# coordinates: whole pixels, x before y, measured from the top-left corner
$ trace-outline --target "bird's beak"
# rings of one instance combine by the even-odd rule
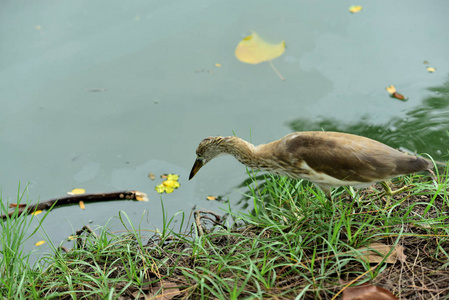
[[[204,165],[202,160],[200,159],[196,159],[191,171],[189,178],[189,180],[192,179],[202,166]]]

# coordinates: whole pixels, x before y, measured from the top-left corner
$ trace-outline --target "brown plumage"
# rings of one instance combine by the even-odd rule
[[[363,187],[371,185],[377,182],[381,182],[385,189],[386,193],[390,195],[394,194],[383,181],[402,175],[413,173],[430,169],[434,166],[426,159],[405,154],[377,141],[360,136],[345,133],[316,131],[314,132],[299,132],[293,133],[271,143],[255,146],[237,137],[210,137],[202,140],[196,151],[197,158],[188,179],[192,179],[199,169],[215,157],[221,154],[230,154],[243,164],[251,168],[265,171],[298,179],[304,179],[312,182],[323,190],[329,196],[332,187],[347,185],[358,187]]]

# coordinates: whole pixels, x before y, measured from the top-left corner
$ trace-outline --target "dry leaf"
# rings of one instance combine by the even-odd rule
[[[359,6],[353,5],[349,7],[349,11],[352,13],[356,13],[361,11],[362,10],[362,6]]]
[[[150,172],[148,175],[148,176],[151,180],[155,180],[156,176],[155,177],[154,173]]]
[[[42,210],[37,210],[32,213],[30,214],[34,216],[35,216],[43,212]]]
[[[42,241],[38,241],[36,244],[35,242],[35,246],[40,246],[46,243],[44,240],[40,240]]]
[[[155,286],[151,288],[151,289],[148,294],[145,298],[145,300],[155,299],[162,300],[170,300],[174,298],[175,296],[179,296],[181,293],[179,289],[175,283],[171,282],[160,281],[156,283],[155,282]]]
[[[73,195],[77,195],[84,194],[86,192],[85,189],[80,188],[76,188],[74,189],[70,192],[69,192],[66,194]]]
[[[396,93],[396,89],[395,89],[394,85],[390,85],[392,86],[386,87],[386,89],[390,94],[392,94]]]
[[[257,64],[266,61],[270,61],[278,57],[284,53],[286,45],[285,44],[285,40],[278,44],[270,44],[261,39],[257,33],[253,31],[251,35],[246,37],[241,41],[240,41],[235,50],[235,56],[241,61],[245,63],[252,64]]]
[[[426,70],[430,73],[432,73],[436,71],[436,69],[432,67],[427,67]]]
[[[379,263],[384,260],[385,256],[389,253],[392,248],[389,246],[382,243],[371,243],[368,247],[364,247],[357,249],[359,253],[355,253],[355,257],[359,257],[368,263]],[[406,258],[403,252],[404,248],[398,244],[386,259],[385,262],[390,263],[394,263],[398,260],[404,262]]]
[[[216,200],[218,198],[214,196],[207,196],[206,199],[212,201]]]
[[[221,64],[217,63],[213,64],[217,67],[221,67]]]
[[[83,201],[79,201],[79,207],[84,210],[85,209],[85,205]]]
[[[381,287],[370,285],[372,284],[366,283],[361,285],[352,287],[347,287],[343,292],[342,300],[397,300],[398,298],[393,294],[389,291]],[[341,281],[342,284],[346,284],[345,283]]]
[[[400,100],[405,101],[407,100],[405,96],[397,92],[394,86],[392,85],[388,87],[386,87],[386,90],[392,95],[390,96]]]

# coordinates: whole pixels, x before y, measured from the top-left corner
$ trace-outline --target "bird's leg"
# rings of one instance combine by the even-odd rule
[[[413,185],[407,185],[401,188],[394,191],[392,191],[388,184],[384,181],[379,182],[382,186],[384,190],[383,196],[384,194],[386,197],[386,207],[390,206],[390,200],[394,195],[399,194],[413,187]]]

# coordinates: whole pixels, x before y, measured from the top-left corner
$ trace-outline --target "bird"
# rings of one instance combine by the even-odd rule
[[[216,157],[225,154],[232,155],[241,163],[252,169],[259,170],[296,179],[304,179],[316,185],[331,199],[331,189],[340,186],[352,186],[356,188],[367,187],[379,182],[382,186],[387,197],[387,206],[390,197],[403,191],[408,188],[406,186],[393,192],[385,181],[399,176],[432,169],[433,165],[431,161],[421,157],[406,154],[378,141],[365,137],[348,133],[319,131],[304,131],[289,134],[278,140],[269,143],[256,146],[236,136],[221,137],[223,136],[208,137],[202,140],[196,150],[197,156],[189,176],[190,181],[202,167]]]

